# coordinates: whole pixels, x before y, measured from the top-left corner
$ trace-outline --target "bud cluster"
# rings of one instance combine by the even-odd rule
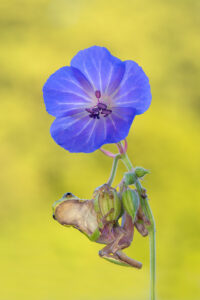
[[[137,167],[133,170],[135,171],[130,172],[126,172],[124,175],[124,181],[126,185],[130,185],[135,184],[138,178],[142,178],[147,174],[150,172],[142,167]]]

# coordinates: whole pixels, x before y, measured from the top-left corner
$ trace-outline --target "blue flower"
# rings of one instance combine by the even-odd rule
[[[50,131],[55,142],[70,152],[83,152],[87,153],[92,152],[99,148],[104,144],[115,143],[125,139],[135,116],[144,113],[150,105],[151,101],[151,92],[148,78],[140,66],[133,61],[122,61],[111,55],[109,51],[103,47],[94,46],[78,52],[72,60],[70,66],[62,67],[49,77],[43,88],[43,94],[47,112],[57,118],[53,122]]]

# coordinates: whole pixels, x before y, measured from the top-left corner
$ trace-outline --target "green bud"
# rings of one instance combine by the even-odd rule
[[[139,206],[139,198],[137,192],[131,189],[126,189],[126,190],[122,192],[122,200],[123,206],[125,210],[132,218],[133,222],[134,222]]]
[[[94,203],[94,208],[96,212],[98,217],[98,221],[101,226],[103,226],[103,220],[106,221],[116,221],[119,219],[121,211],[121,201],[119,196],[116,190],[108,185],[109,184],[104,184],[95,190],[93,195]]]
[[[136,172],[126,172],[124,175],[124,180],[126,185],[130,185],[135,183],[137,179],[137,177],[135,173]]]
[[[137,167],[136,166],[135,171],[136,176],[140,178],[147,174],[151,173],[150,172],[142,167]]]

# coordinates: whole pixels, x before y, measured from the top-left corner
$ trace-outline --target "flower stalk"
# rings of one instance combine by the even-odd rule
[[[145,189],[142,188],[141,182],[137,179],[135,184],[137,191],[139,195],[140,201],[143,211],[147,217],[150,221],[151,225],[149,226],[148,227],[150,246],[150,300],[155,300],[155,290],[156,270],[156,244],[155,235],[156,231],[155,226],[155,222],[147,197]],[[129,172],[130,171],[134,171],[134,168],[126,152],[122,155],[122,160]]]
[[[116,154],[118,155],[115,155],[113,162],[112,168],[109,180],[108,180],[107,184],[111,186],[115,177],[117,169],[117,167],[119,159],[123,158],[122,157],[120,154]]]
[[[136,188],[139,196],[141,206],[144,213],[150,222],[150,224],[147,228],[149,233],[150,249],[150,300],[155,300],[156,298],[155,292],[156,272],[156,241],[155,237],[156,231],[155,226],[155,222],[149,203],[146,193],[146,191],[142,186],[140,181],[139,178],[136,178],[135,185]],[[134,172],[135,170],[127,154],[127,142],[125,139],[124,145],[120,142],[116,144],[118,148],[119,152],[119,153],[114,155],[114,154],[107,151],[108,150],[100,149],[104,154],[105,154],[110,157],[114,157],[113,162],[111,173],[108,182],[107,180],[107,184],[111,186],[114,180],[116,174],[118,163],[118,162],[121,158],[123,162],[129,172]]]

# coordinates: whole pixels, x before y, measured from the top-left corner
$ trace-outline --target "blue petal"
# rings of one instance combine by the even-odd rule
[[[111,95],[119,85],[123,77],[125,69],[125,64],[115,57],[111,55],[107,49],[103,47],[94,46],[87,49],[78,52],[76,56],[71,60],[71,66],[75,67],[81,71],[87,78],[91,83],[95,91],[100,90],[104,94]]]
[[[56,143],[63,147],[65,149],[71,152],[83,152],[87,153],[92,152],[100,148],[103,144],[119,142],[127,136],[132,122],[134,118],[135,114],[134,109],[123,108],[119,108],[117,107],[113,109],[112,114],[107,117],[103,117],[102,115],[100,119],[95,119],[89,118],[88,114],[82,111],[74,113],[73,115],[65,115],[57,117],[53,123],[51,127],[51,134]]]
[[[53,138],[57,143],[65,149],[71,152],[83,152],[87,153],[92,152],[99,148],[103,144],[104,136],[104,131],[101,130],[103,124],[102,120],[94,119],[90,118],[88,114],[83,112],[72,116],[63,116],[56,118],[51,127],[50,131]]]
[[[62,115],[64,113],[73,110],[82,108],[82,110],[87,107],[91,105],[92,97],[94,93],[93,89],[90,83],[80,71],[73,67],[63,67],[50,76],[43,88],[43,95],[47,111],[54,116]]]
[[[129,107],[135,109],[136,114],[141,114],[145,112],[149,107],[151,103],[151,92],[148,78],[140,66],[136,63],[132,61],[125,61],[126,68],[123,79],[120,85],[117,90],[112,96],[114,105],[121,107]]]
[[[112,112],[109,116],[104,119],[106,119],[106,123],[107,133],[106,143],[116,143],[126,138],[129,132],[132,123],[136,114],[135,110],[131,108],[119,107],[113,107]]]

